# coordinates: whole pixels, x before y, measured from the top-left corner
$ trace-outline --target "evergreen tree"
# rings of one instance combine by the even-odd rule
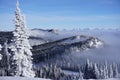
[[[11,46],[11,52],[12,50],[11,59],[11,75],[16,76],[32,77],[36,76],[35,75],[35,74],[32,69],[32,57],[31,59],[32,54],[30,50],[31,48],[30,44],[29,46],[29,40],[28,42],[29,35],[27,31],[27,29],[25,23],[25,19],[21,13],[19,8],[19,4],[17,0],[15,15],[15,31],[13,33],[13,37],[14,35],[13,40],[13,46]]]
[[[112,65],[110,65],[109,70],[109,78],[113,78],[113,69]]]
[[[96,64],[96,62],[93,66],[93,72],[94,72],[97,79],[101,78],[100,77],[100,73]]]
[[[0,44],[0,51],[1,53],[2,46]],[[0,52],[0,61],[2,58],[2,56]]]
[[[40,69],[40,76],[42,79],[43,75],[43,71],[41,67]]]
[[[2,49],[2,55],[3,57],[1,62],[2,62],[1,66],[8,71],[10,68],[9,61],[10,57],[10,53],[8,51],[8,46],[7,41],[5,41]]]
[[[109,72],[108,68],[108,64],[106,60],[105,63],[104,68],[105,78],[105,79],[109,78],[108,74],[109,76],[108,70]]]
[[[0,43],[0,52],[2,48],[1,44]]]
[[[104,70],[101,65],[99,71],[100,75],[99,73],[99,79],[104,79],[105,77],[104,72]]]
[[[119,73],[118,72],[118,68],[117,64],[114,63],[113,66],[113,76],[114,78],[118,78]]]
[[[83,80],[83,74],[80,69],[79,74],[79,79],[82,80]]]
[[[86,79],[97,79],[96,75],[93,69],[93,67],[89,61],[88,58],[85,66],[85,68],[83,78]]]

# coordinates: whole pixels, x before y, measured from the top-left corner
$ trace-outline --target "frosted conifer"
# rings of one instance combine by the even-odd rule
[[[17,1],[16,5],[15,18],[15,29],[13,33],[13,46],[11,48],[12,53],[11,62],[11,75],[16,76],[30,77],[34,77],[35,75],[33,71],[32,70],[32,65],[33,67],[32,62],[32,56],[31,58],[32,54],[30,50],[31,48],[31,47],[28,40],[29,36],[28,31],[27,33],[27,29],[25,23],[25,19],[23,15],[21,14],[18,1]]]
[[[110,65],[109,74],[109,78],[113,78],[113,67],[114,66]]]
[[[2,59],[2,55],[0,53],[0,61]],[[2,48],[2,47],[0,44],[0,52]]]
[[[1,62],[2,62],[1,66],[7,70],[11,69],[10,68],[9,61],[10,57],[10,53],[8,52],[8,48],[7,39],[4,43],[2,50],[2,58]]]
[[[101,78],[98,76],[100,76],[100,72],[99,71],[96,63],[94,63],[93,68],[93,70],[95,74],[97,79]]]

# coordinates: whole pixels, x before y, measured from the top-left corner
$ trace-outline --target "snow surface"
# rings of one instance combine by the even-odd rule
[[[52,79],[39,78],[31,78],[19,77],[0,77],[0,80],[50,80]],[[90,80],[120,80],[120,79],[110,78],[112,79],[87,79]],[[81,80],[80,78],[79,80]],[[83,78],[82,80],[84,80]],[[85,78],[85,80],[86,80],[86,79]]]
[[[79,75],[79,72],[72,71],[68,70],[63,70],[64,73],[68,75]]]
[[[87,79],[90,80],[120,80],[120,79],[111,78],[109,79]],[[79,80],[81,80],[80,78]],[[83,78],[83,80],[84,80],[84,79]],[[86,79],[85,78],[85,80],[86,80]]]
[[[31,78],[19,77],[0,77],[0,80],[52,80],[50,79],[38,78]]]

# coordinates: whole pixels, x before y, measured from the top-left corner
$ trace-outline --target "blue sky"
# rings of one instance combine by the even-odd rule
[[[33,0],[19,0],[21,12],[26,16],[27,27],[32,29],[33,28],[41,28],[45,29],[50,28],[62,29],[85,28],[91,27],[92,28],[111,28],[120,27],[120,0]],[[16,0],[0,0],[0,30],[14,30],[14,16]]]

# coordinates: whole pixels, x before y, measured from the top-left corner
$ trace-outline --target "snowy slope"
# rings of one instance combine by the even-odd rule
[[[78,31],[77,32],[75,31],[70,32],[72,31],[57,31],[57,34],[54,32],[50,30],[35,29],[31,29],[33,30],[30,30],[30,38],[33,38],[31,39],[30,40],[31,45],[36,45],[43,44],[47,42],[52,42],[58,40],[60,40],[66,38],[70,38],[63,41],[65,42],[62,43],[73,43],[86,40],[87,39],[93,36],[83,35]]]
[[[35,46],[34,45],[32,51],[34,60],[38,62],[39,61],[40,63],[41,59],[43,60],[48,58],[48,56],[50,60],[51,57],[49,56],[54,56],[54,57],[58,55],[62,55],[67,52],[66,51],[66,50],[71,51],[71,50],[74,51],[80,51],[87,50],[91,49],[98,48],[102,47],[104,43],[102,42],[104,41],[102,41],[97,38],[92,37],[84,36],[86,38],[81,37],[83,36],[84,35],[78,36],[81,38],[78,38],[76,40],[76,36],[74,36],[66,38],[61,39],[56,41],[50,42],[43,44]]]

